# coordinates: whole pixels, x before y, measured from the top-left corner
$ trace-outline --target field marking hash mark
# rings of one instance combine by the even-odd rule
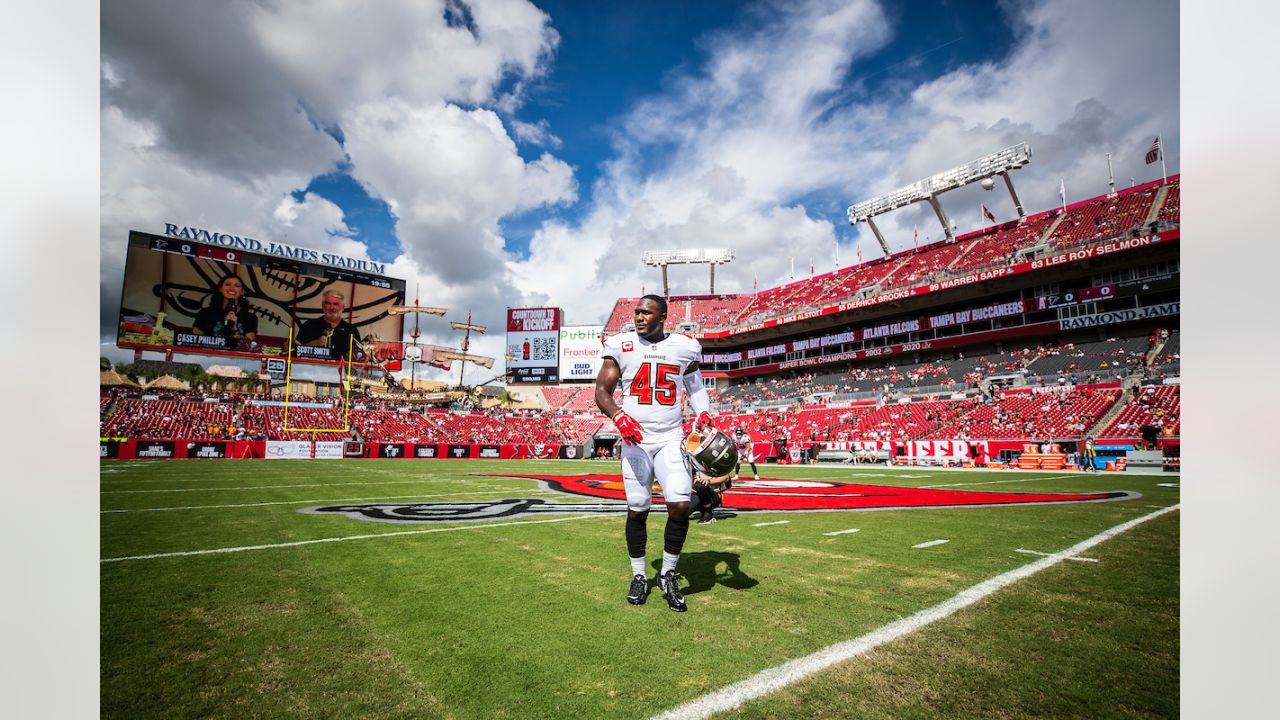
[[[753,523],[752,527],[761,527],[765,526],[787,524],[791,522],[788,520],[782,520],[776,521],[757,523]]]
[[[926,548],[948,543],[950,541],[946,539],[936,539],[929,541],[923,542],[912,546],[913,549],[919,549]]]
[[[844,534],[860,532],[860,528],[851,528],[849,529],[842,530],[831,532],[823,533],[824,536],[836,536]]]

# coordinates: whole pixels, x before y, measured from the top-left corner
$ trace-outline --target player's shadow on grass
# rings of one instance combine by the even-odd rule
[[[747,574],[740,566],[740,556],[736,553],[717,551],[683,553],[680,558],[680,572],[688,582],[688,586],[681,590],[685,596],[711,590],[717,583],[734,590],[747,590],[758,585],[759,581]],[[658,560],[653,563],[655,569],[660,570],[662,560]]]

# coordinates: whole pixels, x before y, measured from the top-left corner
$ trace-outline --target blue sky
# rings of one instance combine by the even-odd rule
[[[601,322],[618,298],[658,286],[658,273],[639,262],[644,250],[730,246],[738,258],[717,271],[717,291],[731,293],[788,282],[792,267],[825,271],[882,254],[868,230],[846,224],[847,205],[1022,141],[1032,144],[1036,158],[1013,177],[1031,211],[1055,205],[1060,181],[1072,201],[1106,193],[1105,153],[1113,153],[1118,181],[1159,177],[1141,156],[1156,133],[1164,134],[1171,173],[1180,169],[1178,12],[1163,0],[1028,0],[1024,2],[877,2],[873,0],[758,0],[754,2],[590,3],[517,0],[387,0],[379,3],[179,2],[156,14],[144,0],[118,0],[102,7],[102,329],[110,342],[128,229],[158,232],[169,221],[382,262],[430,301],[496,326],[507,307],[557,306],[572,325]],[[1014,213],[1009,196],[966,187],[942,198],[962,233],[977,226],[982,202],[1003,220]],[[910,246],[913,226],[934,240],[940,232],[928,208],[912,205],[878,220],[893,251]],[[705,272],[677,267],[671,273],[672,293],[705,292]],[[501,338],[480,340],[477,351],[501,357]],[[427,327],[425,342],[451,342],[447,328]]]

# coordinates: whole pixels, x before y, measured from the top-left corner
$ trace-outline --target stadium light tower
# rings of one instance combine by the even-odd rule
[[[1020,217],[1026,214],[1008,173],[1029,163],[1032,155],[1030,146],[1024,142],[908,185],[887,194],[857,203],[847,208],[850,225],[865,221],[870,226],[886,255],[890,254],[887,242],[873,221],[874,216],[892,211],[920,201],[928,202],[934,210],[948,239],[954,238],[951,222],[938,200],[938,196],[947,191],[1000,176],[1004,181]],[[989,188],[989,184],[984,183],[984,188]]]
[[[646,265],[660,267],[662,272],[663,288],[663,296],[669,296],[669,290],[667,266],[673,264],[708,264],[710,268],[710,293],[714,294],[715,265],[731,262],[736,257],[736,253],[733,249],[717,248],[693,249],[669,251],[648,251],[644,253],[643,260]]]

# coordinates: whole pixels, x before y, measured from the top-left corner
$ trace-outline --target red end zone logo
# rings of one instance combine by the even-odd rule
[[[1119,492],[1077,494],[989,492],[872,485],[823,480],[797,480],[762,478],[758,481],[738,481],[724,495],[724,508],[740,511],[769,510],[854,510],[923,507],[986,506],[995,505],[1100,501],[1137,497],[1134,493]],[[531,475],[493,475],[493,477],[514,477],[541,480],[553,489],[577,495],[625,501],[625,493],[621,475],[590,474],[577,476]],[[661,496],[660,487],[655,484],[655,499]]]
[[[1095,493],[1038,493],[974,491],[873,485],[824,480],[797,480],[763,478],[758,481],[738,481],[724,496],[723,508],[739,512],[772,511],[859,511],[891,509],[957,507],[984,507],[1008,505],[1095,502],[1137,498],[1140,494],[1127,491]],[[342,505],[300,509],[305,513],[343,514],[356,519],[404,523],[477,521],[537,515],[593,513],[624,513],[626,509],[622,478],[619,474],[553,475],[493,474],[484,476],[538,480],[550,489],[578,496],[596,498],[604,502],[558,502],[539,499],[514,498],[486,501]],[[655,500],[660,501],[660,487],[655,485]]]

